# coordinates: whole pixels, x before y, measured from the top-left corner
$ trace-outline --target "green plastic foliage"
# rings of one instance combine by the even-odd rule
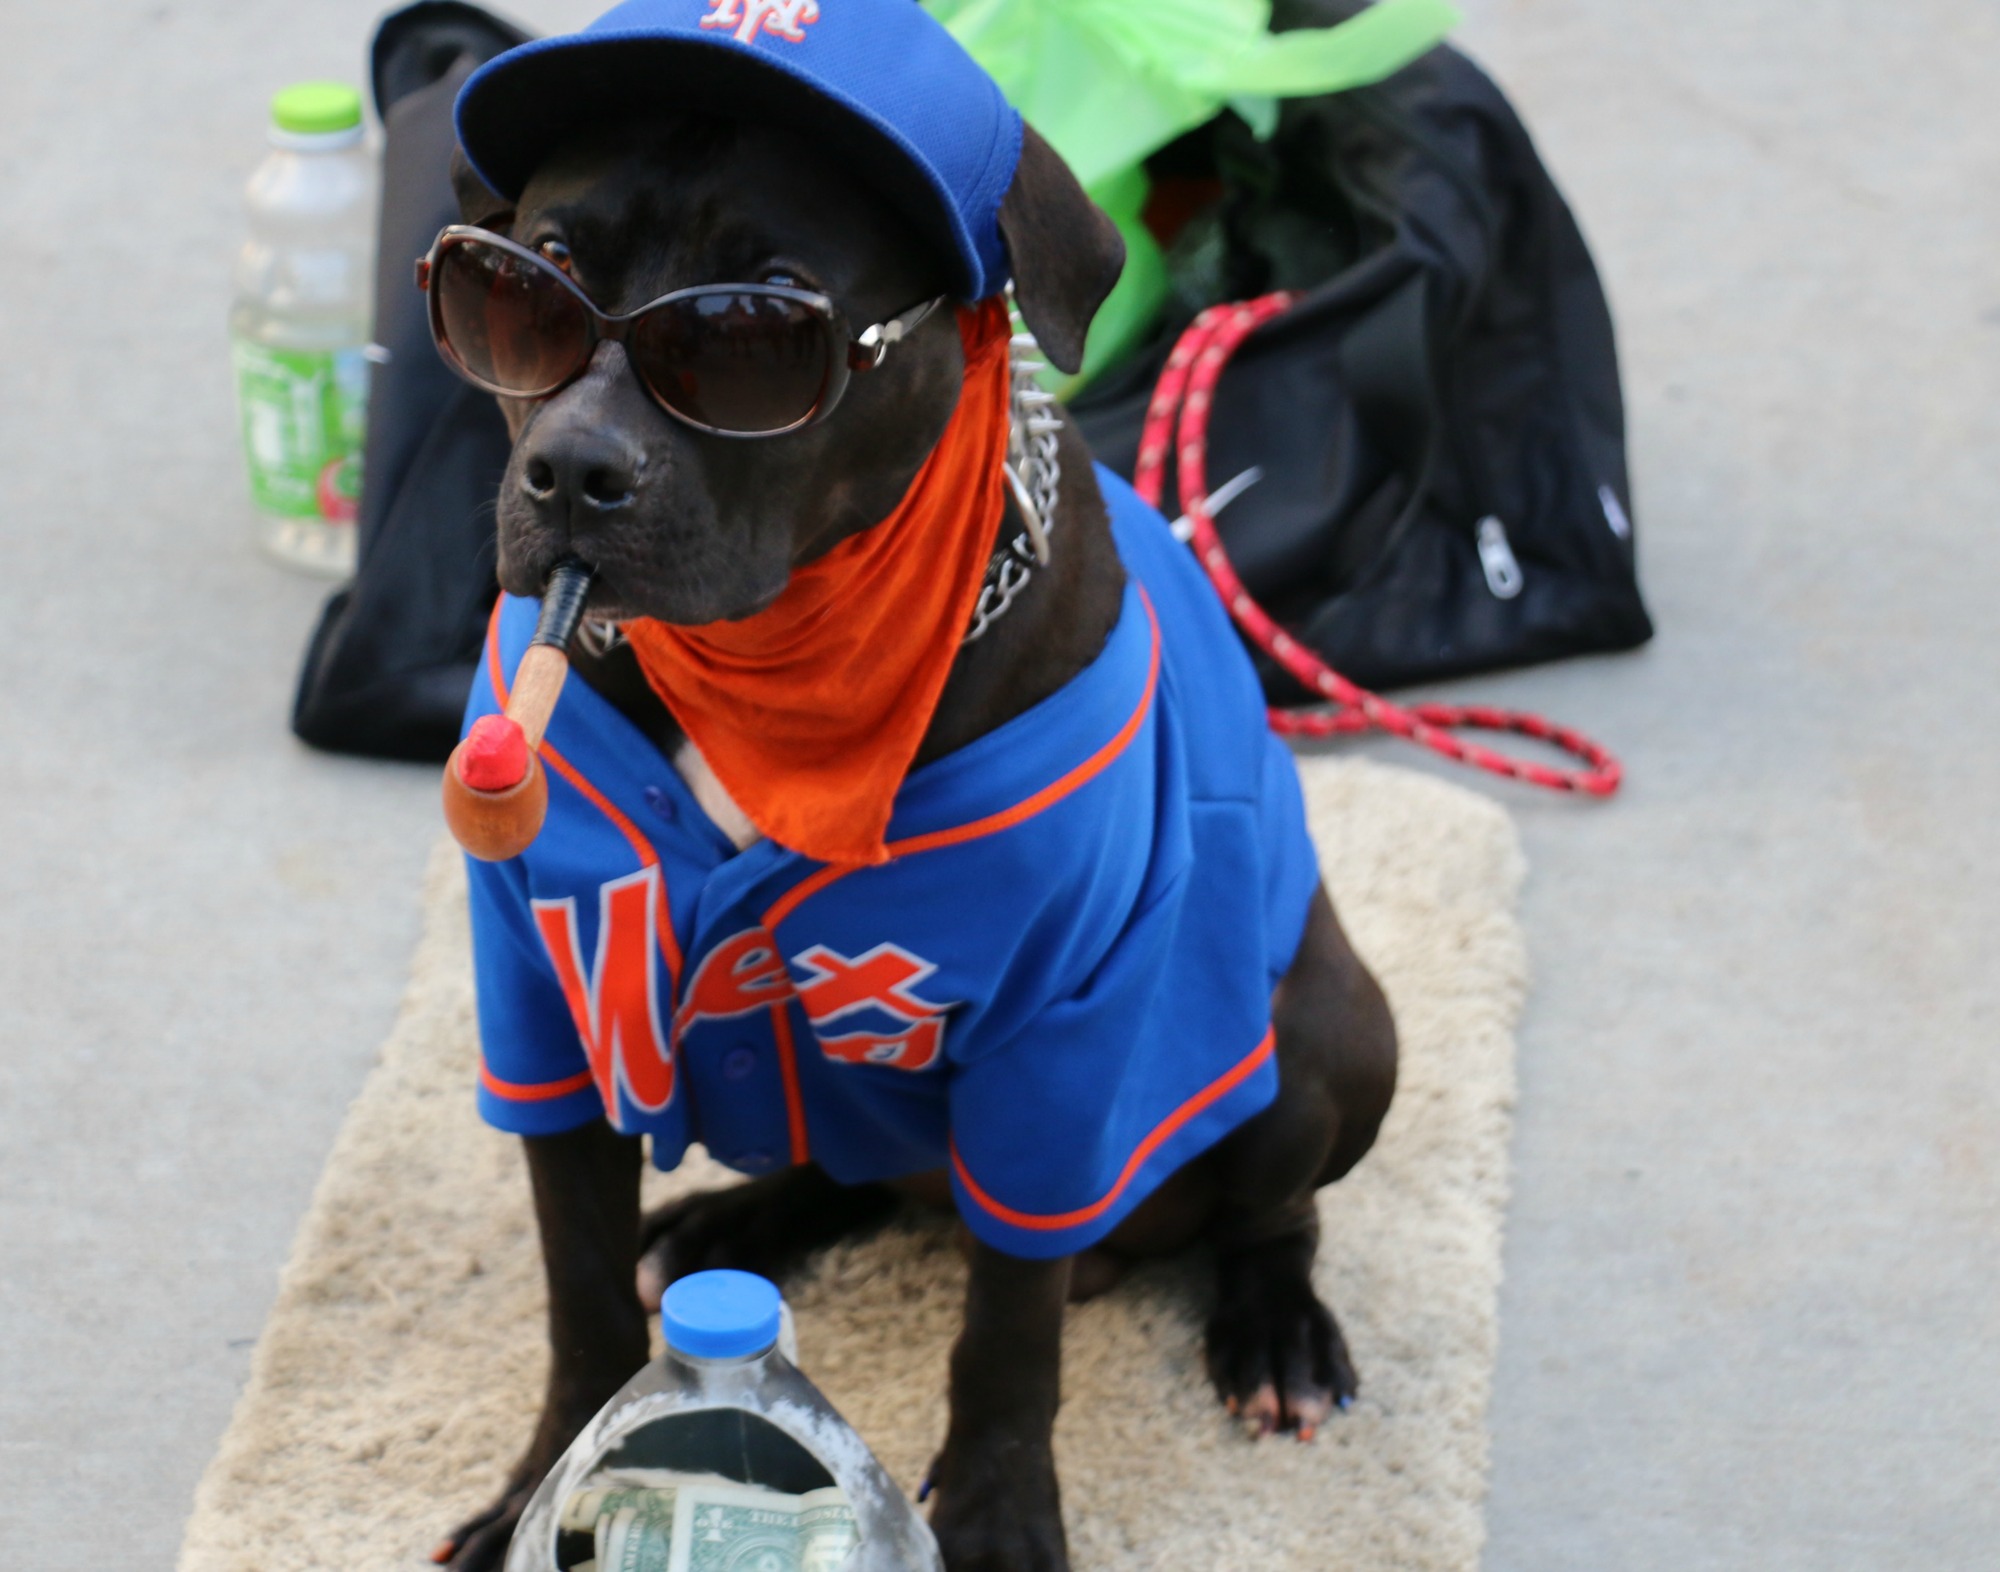
[[[1337,27],[1269,33],[1270,0],[924,0],[1068,164],[1125,235],[1128,257],[1125,275],[1092,328],[1084,370],[1071,389],[1123,354],[1147,330],[1167,295],[1167,264],[1140,218],[1148,189],[1141,163],[1151,153],[1233,105],[1261,136],[1276,123],[1274,99],[1339,91],[1380,81],[1437,44],[1459,17],[1449,0],[1382,0]]]
[[[1061,153],[1087,188],[1207,120],[1235,96],[1297,96],[1334,92],[1379,81],[1437,43],[1458,18],[1449,0],[1382,0],[1338,27],[1270,34],[1270,0],[924,0],[997,82],[1017,109]]]

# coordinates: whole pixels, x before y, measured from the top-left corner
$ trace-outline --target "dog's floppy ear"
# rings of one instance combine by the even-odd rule
[[[1015,177],[1001,205],[997,221],[1009,256],[1018,308],[1051,363],[1070,375],[1081,367],[1089,323],[1120,277],[1125,257],[1124,241],[1110,218],[1092,203],[1060,155],[1026,123]]]
[[[514,205],[490,189],[474,168],[462,148],[454,143],[450,163],[451,184],[458,203],[461,223],[477,226],[506,235],[514,215]]]

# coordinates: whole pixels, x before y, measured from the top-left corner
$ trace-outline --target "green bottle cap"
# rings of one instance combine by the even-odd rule
[[[348,84],[325,81],[313,81],[291,85],[276,93],[271,102],[272,122],[278,130],[297,135],[320,135],[350,130],[361,125],[362,103],[359,92]]]

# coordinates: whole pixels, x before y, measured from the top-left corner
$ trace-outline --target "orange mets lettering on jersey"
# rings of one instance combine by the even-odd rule
[[[674,1095],[675,1069],[669,1040],[662,1029],[655,968],[660,869],[652,865],[601,886],[595,965],[585,974],[574,898],[532,901],[533,915],[582,1040],[594,1083],[614,1124],[618,1118],[618,1086],[633,1105],[650,1114],[664,1109]]]
[[[715,945],[702,960],[674,1017],[676,1039],[698,1020],[738,1017],[767,1006],[784,1004],[794,994],[791,980],[769,933],[759,926],[743,930]]]
[[[895,944],[884,943],[852,959],[822,945],[813,945],[793,959],[805,979],[796,989],[768,930],[753,926],[719,942],[703,958],[674,1017],[675,1041],[697,1022],[742,1016],[767,1007],[783,1008],[796,996],[826,1057],[837,1062],[882,1065],[905,1070],[928,1069],[941,1058],[947,1004],[933,1004],[911,991],[937,968]],[[823,1027],[861,1010],[877,1010],[907,1024],[901,1030],[851,1032],[828,1036]]]
[[[942,1051],[947,1004],[934,1004],[919,997],[910,990],[934,973],[937,967],[895,944],[883,943],[855,958],[845,957],[823,945],[813,945],[793,959],[807,974],[797,993],[824,1054],[835,1061],[883,1065],[909,1071],[925,1070],[937,1062]],[[910,1024],[902,1030],[888,1033],[861,1031],[829,1036],[822,1028],[835,1020],[863,1009],[876,1009]]]

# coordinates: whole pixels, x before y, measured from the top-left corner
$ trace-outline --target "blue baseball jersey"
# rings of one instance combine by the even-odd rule
[[[606,1115],[619,1130],[649,1137],[654,1163],[670,1170],[696,1139],[724,1164],[753,1175],[810,1160],[848,1184],[947,1168],[962,1216],[992,1246],[1027,1258],[1068,1254],[1099,1240],[1168,1175],[1274,1099],[1277,1084],[1269,1001],[1298,946],[1318,873],[1292,757],[1270,731],[1250,663],[1193,557],[1122,480],[1098,470],[1128,582],[1119,619],[1099,656],[1056,694],[967,746],[910,772],[897,795],[882,866],[826,866],[765,840],[739,852],[702,810],[670,762],[615,708],[580,681],[567,686],[540,751],[550,779],[547,824],[526,853],[506,863],[469,862],[485,1119],[506,1131],[552,1134]],[[536,621],[537,603],[508,597],[497,609],[467,722],[498,710]]]

